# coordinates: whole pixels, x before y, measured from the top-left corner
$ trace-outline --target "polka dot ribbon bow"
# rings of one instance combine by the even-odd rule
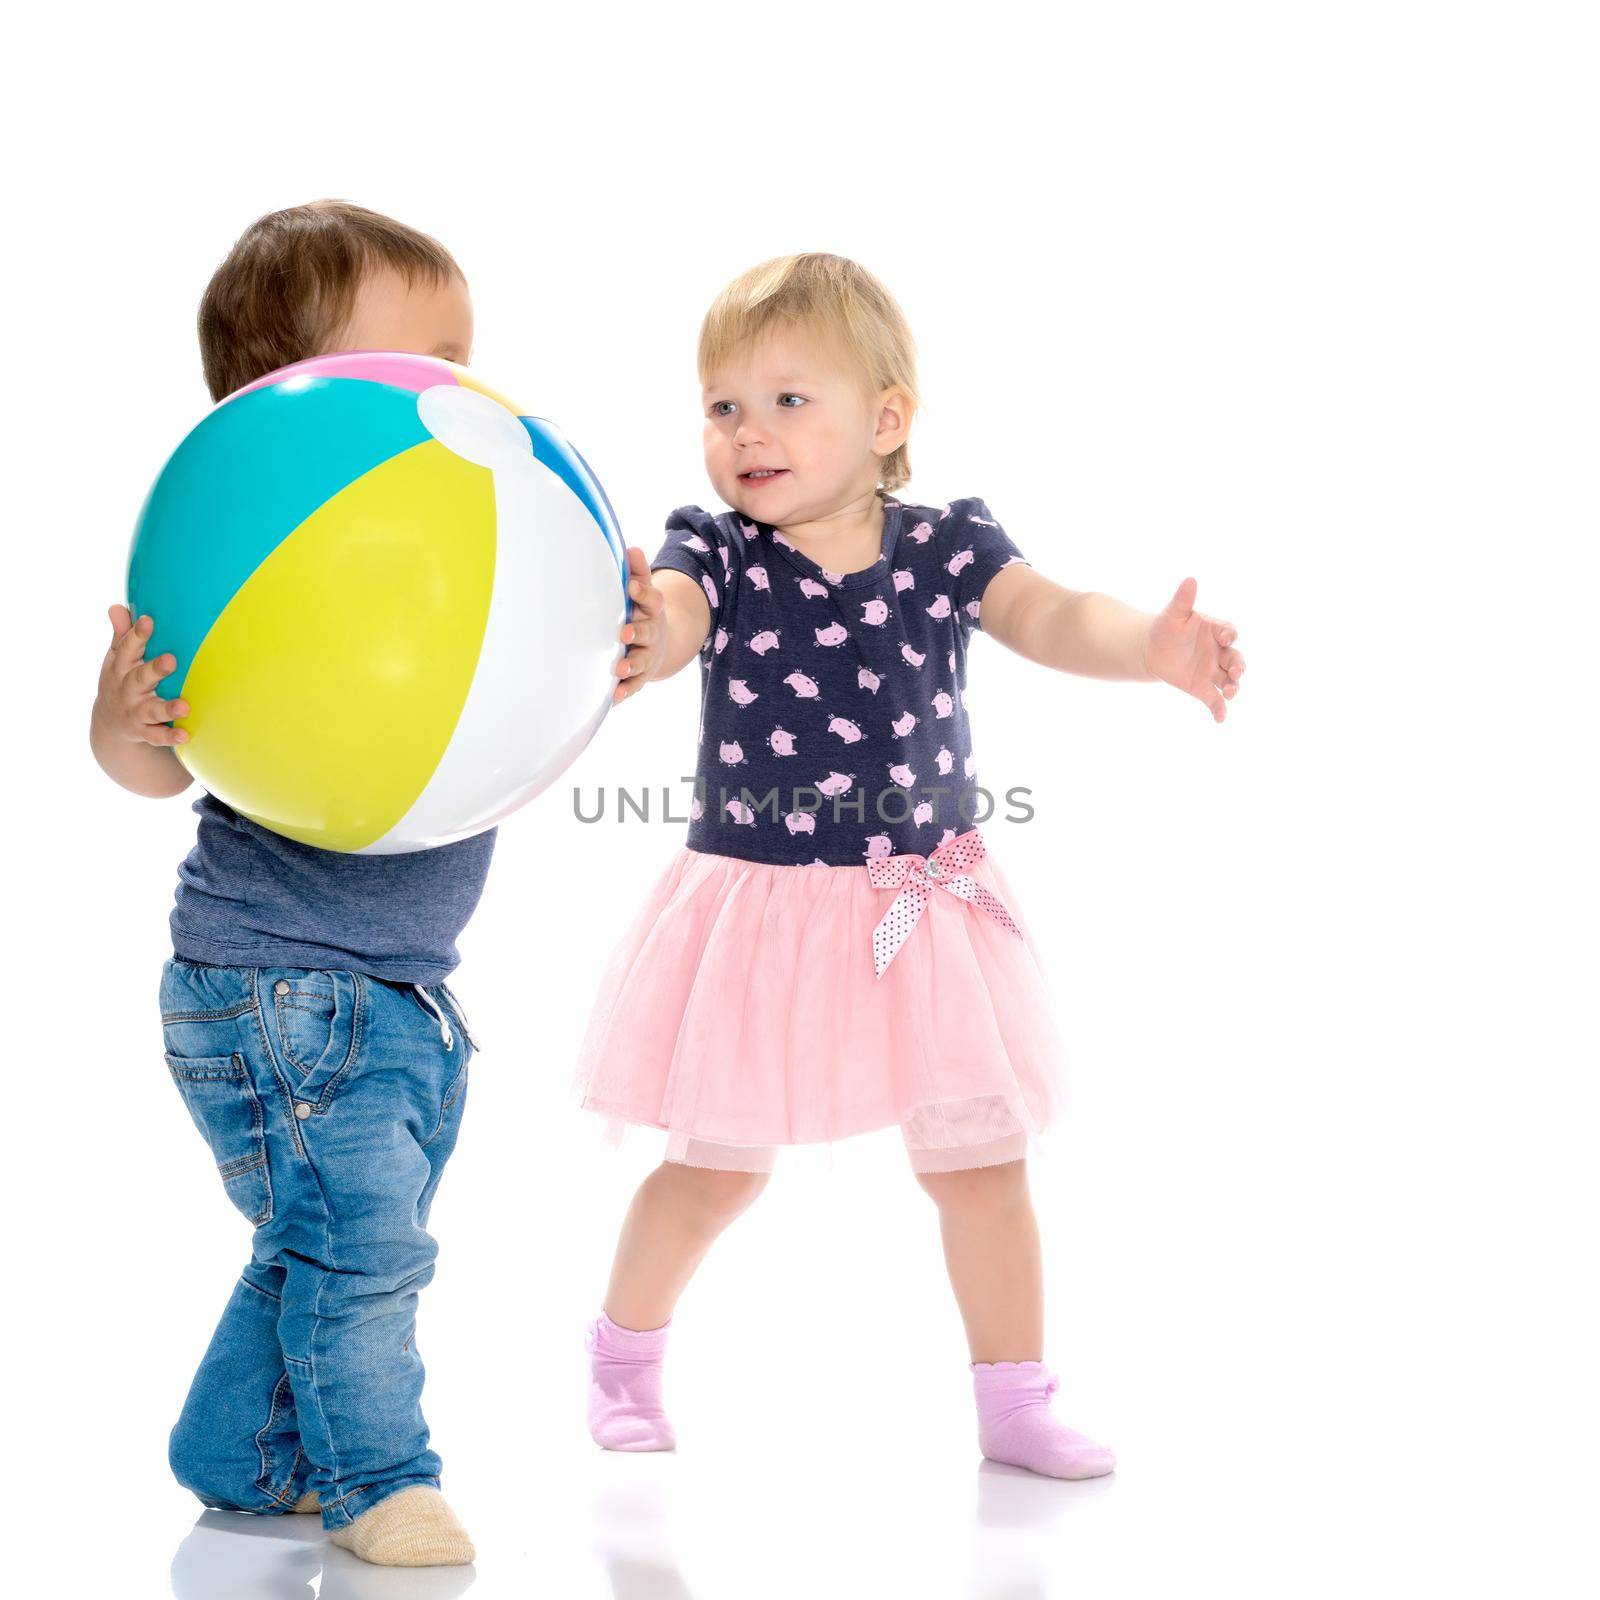
[[[1021,932],[1002,903],[966,871],[986,855],[983,838],[975,829],[940,846],[927,857],[911,853],[867,860],[866,867],[874,887],[900,890],[873,932],[875,971],[880,978],[921,918],[937,887],[981,909],[1007,930],[1021,938]]]

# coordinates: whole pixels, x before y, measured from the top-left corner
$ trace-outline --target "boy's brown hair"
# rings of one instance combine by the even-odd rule
[[[271,371],[322,352],[349,316],[363,275],[378,266],[395,270],[410,283],[442,283],[463,275],[450,253],[435,239],[383,215],[345,201],[324,200],[267,214],[246,229],[214,274],[201,300],[198,329],[205,380],[215,401]]]

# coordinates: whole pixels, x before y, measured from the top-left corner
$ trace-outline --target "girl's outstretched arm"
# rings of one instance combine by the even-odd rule
[[[1105,594],[1070,591],[1019,563],[999,571],[983,591],[981,616],[983,630],[1026,658],[1061,671],[1104,679],[1166,682],[1204,702],[1218,723],[1225,719],[1227,702],[1236,695],[1246,663],[1234,645],[1237,634],[1232,624],[1195,612],[1196,580],[1187,577],[1161,613],[1142,613]]]
[[[699,585],[679,571],[665,569],[653,574],[642,548],[628,548],[629,581],[628,592],[633,604],[632,618],[621,629],[619,638],[629,648],[614,669],[621,680],[614,691],[613,702],[617,704],[637,693],[648,682],[671,676],[697,656],[710,630],[710,606]]]

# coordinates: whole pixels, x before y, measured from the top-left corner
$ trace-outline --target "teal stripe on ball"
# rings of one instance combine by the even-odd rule
[[[189,667],[216,618],[266,558],[319,506],[373,468],[431,437],[419,419],[415,392],[359,380],[301,378],[246,393],[214,409],[184,440],[157,481],[138,521],[129,572],[129,603],[135,617],[150,611],[157,625],[146,654],[173,653],[179,666],[156,690],[164,699],[178,696]]]

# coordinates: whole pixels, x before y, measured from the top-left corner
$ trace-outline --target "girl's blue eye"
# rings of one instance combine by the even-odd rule
[[[800,407],[807,403],[805,398],[792,393],[783,393],[778,398],[778,405],[783,408],[795,409],[796,407],[785,406],[787,401],[796,401]]]
[[[726,401],[714,402],[711,407],[712,416],[724,416],[730,413],[722,408],[726,407],[731,409],[734,403]]]

